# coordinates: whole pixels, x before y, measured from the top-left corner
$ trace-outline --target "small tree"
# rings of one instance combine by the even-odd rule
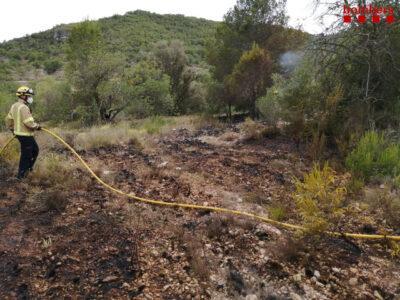
[[[50,121],[56,124],[63,121],[71,121],[71,115],[72,105],[71,101],[72,95],[71,86],[67,82],[63,81],[57,81],[52,77],[48,76],[37,83],[36,87],[36,91],[38,96],[38,100],[35,112],[39,114],[39,118],[43,121]]]
[[[335,230],[339,220],[342,215],[344,200],[347,192],[345,188],[340,186],[339,180],[334,171],[326,163],[322,169],[317,165],[314,166],[310,173],[304,175],[304,181],[296,180],[295,184],[296,190],[293,195],[295,201],[299,212],[301,215],[303,220],[303,224],[310,233],[322,233],[326,230]]]
[[[256,117],[256,100],[265,93],[267,86],[271,84],[272,66],[272,61],[268,52],[262,49],[256,44],[254,44],[251,50],[244,53],[237,64],[236,64],[232,73],[228,78],[226,83],[228,87],[234,94],[238,95],[239,102],[239,106],[250,110],[251,116]]]
[[[67,74],[72,85],[75,91],[74,96],[75,105],[89,108],[95,106],[101,121],[109,121],[113,110],[115,112],[114,102],[122,99],[115,97],[102,97],[100,90],[107,82],[115,81],[115,76],[120,73],[123,66],[123,59],[121,54],[107,53],[101,33],[99,25],[95,22],[86,21],[74,26],[68,39],[66,52],[68,62],[67,69]]]
[[[269,50],[275,50],[273,54],[284,51],[286,42],[282,34],[287,17],[285,15],[286,0],[237,0],[235,6],[227,12],[224,17],[224,21],[218,25],[214,39],[208,43],[207,52],[207,57],[209,62],[213,67],[214,78],[220,82],[224,80],[225,76],[229,75],[240,58],[243,52],[251,49],[254,42]]]
[[[158,42],[155,46],[154,55],[158,64],[162,71],[170,77],[170,89],[175,101],[176,108],[179,113],[185,113],[184,101],[187,94],[188,84],[190,81],[190,73],[186,70],[188,65],[188,59],[186,55],[183,43],[177,39],[168,43],[165,41]]]
[[[144,60],[125,72],[124,80],[129,88],[128,112],[138,117],[145,117],[153,115],[165,115],[172,114],[173,110],[173,100],[170,91],[170,79],[168,75],[162,73],[162,71],[156,67],[155,62]]]

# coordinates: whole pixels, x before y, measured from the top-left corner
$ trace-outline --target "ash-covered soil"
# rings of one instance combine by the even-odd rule
[[[249,299],[398,299],[400,292],[399,261],[392,257],[385,242],[371,242],[325,237],[318,238],[300,237],[291,232],[245,218],[199,211],[165,208],[138,203],[105,190],[92,180],[86,189],[68,190],[32,190],[29,181],[23,182],[6,181],[9,170],[1,173],[0,194],[0,299],[11,299]],[[143,150],[130,145],[119,145],[81,153],[101,177],[124,191],[148,198],[238,209],[270,217],[271,209],[278,206],[284,211],[284,221],[295,223],[300,221],[291,196],[294,188],[293,179],[310,170],[312,163],[293,141],[284,137],[266,138],[259,141],[246,141],[237,127],[218,129],[208,127],[198,130],[177,128],[162,135],[148,139]],[[355,232],[379,231],[381,224],[364,222],[366,213],[360,209],[355,217],[344,220],[343,229]],[[49,200],[54,198],[64,205],[49,205]],[[43,198],[47,201],[45,207],[36,204]]]

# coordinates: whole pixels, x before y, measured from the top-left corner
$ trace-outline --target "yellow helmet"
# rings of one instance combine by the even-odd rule
[[[19,87],[16,93],[17,96],[19,97],[27,95],[34,95],[34,91],[30,88],[26,86],[23,86]]]

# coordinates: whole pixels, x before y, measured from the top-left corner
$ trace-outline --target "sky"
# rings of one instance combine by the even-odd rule
[[[188,16],[193,16],[217,21],[221,21],[224,15],[236,2],[236,0],[124,0],[114,0],[110,1],[92,0],[15,0],[13,1],[2,1],[0,11],[0,42],[49,29],[59,24],[77,22],[87,19],[93,20],[118,14],[122,14],[139,9],[164,14],[182,14]],[[302,29],[312,33],[319,33],[323,30],[316,20],[316,15],[313,16],[313,0],[287,0],[287,11],[290,18],[289,25],[295,27],[302,26]]]

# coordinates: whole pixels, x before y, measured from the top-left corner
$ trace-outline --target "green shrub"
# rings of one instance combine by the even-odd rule
[[[378,133],[374,131],[371,131],[364,134],[353,151],[346,157],[346,166],[355,176],[367,181],[373,178],[388,176],[393,177],[397,177],[400,173],[400,145],[392,143],[390,143],[383,133]]]
[[[276,206],[272,206],[269,210],[271,219],[278,221],[281,221],[285,219],[286,217],[286,210],[284,206],[280,205],[274,205]]]
[[[49,73],[49,75],[54,73],[62,67],[62,63],[60,61],[53,59],[52,60],[48,60],[44,62],[44,70],[45,70],[48,75]]]
[[[282,116],[282,109],[278,93],[282,92],[281,86],[284,79],[279,74],[272,74],[272,78],[275,85],[271,88],[267,90],[267,94],[261,98],[257,99],[257,108],[261,115],[262,119],[266,121],[270,126],[276,126],[278,121]]]
[[[149,134],[155,134],[160,133],[163,127],[171,123],[171,121],[170,121],[165,118],[159,116],[156,116],[146,119],[142,125],[142,128]]]
[[[72,108],[72,93],[71,86],[67,82],[63,81],[58,81],[53,78],[49,76],[39,81],[36,86],[37,100],[36,104],[35,115],[42,121],[49,121],[54,124],[58,124],[64,121],[68,121],[72,118],[71,114]]]
[[[310,233],[321,233],[326,230],[333,230],[334,224],[336,224],[342,214],[342,206],[347,192],[345,187],[341,187],[338,183],[338,178],[333,170],[326,163],[322,169],[316,164],[309,174],[304,174],[304,181],[296,180],[295,184],[296,190],[293,195],[295,202],[303,220],[303,224]]]

